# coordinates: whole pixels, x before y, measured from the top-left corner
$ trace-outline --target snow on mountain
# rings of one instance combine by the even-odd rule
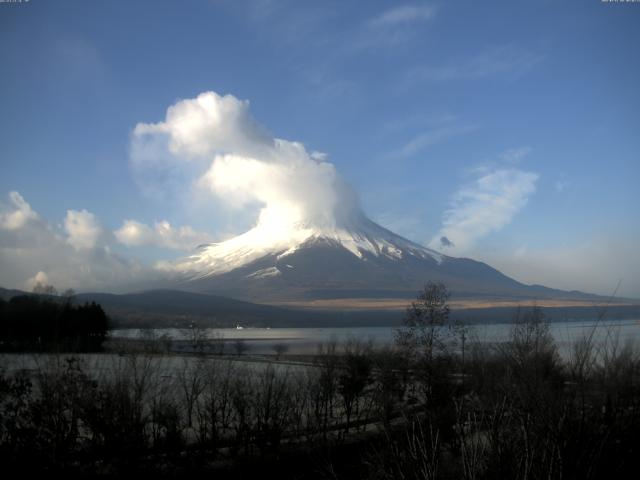
[[[213,277],[240,268],[266,256],[275,255],[278,261],[285,258],[307,245],[322,241],[343,248],[359,259],[365,261],[365,255],[382,256],[394,260],[400,260],[408,256],[442,263],[446,257],[436,251],[423,247],[385,229],[362,215],[342,224],[319,227],[312,224],[299,222],[292,225],[281,223],[277,225],[262,223],[245,233],[223,242],[200,246],[195,254],[171,265],[172,270],[182,273],[190,280],[198,280]],[[271,277],[282,273],[277,269],[270,268],[254,272],[247,277],[256,278]]]
[[[281,271],[276,267],[269,267],[267,268],[258,270],[251,274],[247,275],[247,278],[253,278],[257,279],[273,277],[281,275]]]
[[[375,299],[411,299],[427,281],[444,282],[456,298],[515,299],[569,298],[576,295],[539,286],[524,285],[484,263],[466,258],[449,257],[410,241],[380,226],[359,213],[350,215],[347,221],[322,223],[306,221],[286,222],[265,221],[243,234],[222,242],[199,246],[194,254],[179,261],[163,265],[173,278],[173,286],[184,290],[221,295],[263,303],[294,302],[307,302],[317,300],[370,298]]]

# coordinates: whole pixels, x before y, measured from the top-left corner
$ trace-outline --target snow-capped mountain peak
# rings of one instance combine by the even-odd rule
[[[409,241],[385,229],[361,214],[339,225],[333,224],[320,226],[298,221],[292,224],[268,222],[262,222],[245,233],[222,242],[199,246],[197,253],[170,265],[171,270],[185,274],[189,280],[203,279],[219,275],[247,265],[265,256],[272,255],[280,260],[307,246],[321,242],[345,249],[360,260],[366,260],[367,256],[386,257],[392,260],[400,260],[408,256],[431,260],[440,264],[445,257],[437,252]],[[257,271],[252,278],[262,278],[278,275],[275,270],[266,272]]]
[[[298,221],[290,223],[280,222],[273,218],[259,223],[246,233],[222,242],[200,246],[194,254],[180,261],[165,265],[179,288],[262,302],[304,302],[322,300],[341,301],[345,299],[371,298],[384,299],[410,298],[429,281],[444,282],[458,297],[490,296],[504,298],[549,296],[557,293],[547,289],[526,286],[483,263],[466,258],[449,257],[410,241],[380,226],[363,215],[350,215],[347,222],[320,222]]]

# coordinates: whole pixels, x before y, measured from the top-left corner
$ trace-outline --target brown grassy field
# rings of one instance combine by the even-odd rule
[[[300,308],[308,308],[332,310],[404,310],[412,300],[392,298],[381,298],[377,299],[365,298],[345,298],[343,299],[325,299],[305,301],[289,301],[274,303],[272,305]],[[523,300],[503,299],[491,299],[487,300],[473,299],[460,299],[449,302],[452,309],[465,309],[507,307],[528,307],[536,305],[540,307],[596,307],[602,304],[587,300],[563,299],[527,299]],[[612,301],[609,306],[633,305],[633,303],[618,301]]]

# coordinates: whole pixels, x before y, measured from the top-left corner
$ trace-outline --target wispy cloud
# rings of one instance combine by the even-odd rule
[[[497,170],[507,168],[516,168],[522,161],[524,159],[530,155],[533,150],[530,146],[522,146],[505,150],[495,158],[485,160],[478,164],[466,168],[464,172],[469,177],[477,177],[485,175]]]
[[[401,154],[404,156],[411,156],[436,144],[457,136],[473,131],[476,127],[468,126],[449,126],[430,130],[420,134],[408,142],[401,150]]]
[[[417,83],[428,82],[440,82],[456,80],[472,80],[493,77],[504,77],[510,79],[514,79],[522,76],[544,60],[544,54],[527,50],[515,45],[509,44],[485,49],[474,56],[444,65],[436,66],[423,65],[409,70],[405,78],[405,85],[409,86]]]
[[[387,10],[375,17],[369,20],[367,24],[370,28],[377,29],[384,29],[393,28],[416,22],[431,20],[435,14],[435,7],[427,5],[404,5]]]
[[[436,13],[435,7],[428,5],[403,5],[386,10],[366,21],[356,37],[350,41],[351,49],[356,51],[365,49],[403,44],[413,37],[421,25],[433,19]]]
[[[400,235],[413,241],[418,241],[428,235],[428,231],[424,221],[427,213],[418,209],[407,212],[407,209],[395,209],[392,211],[387,210],[376,214],[371,218],[381,225]]]
[[[51,66],[58,72],[66,78],[72,80],[91,83],[100,82],[109,71],[98,48],[86,38],[67,35],[57,39],[49,46],[51,49]]]
[[[393,135],[411,129],[429,127],[431,128],[444,125],[451,124],[458,120],[458,117],[447,111],[439,113],[426,113],[421,111],[419,113],[403,115],[402,117],[394,117],[390,119],[384,119],[379,127],[381,135]]]
[[[528,146],[522,146],[524,147],[511,148],[502,153],[499,157],[502,161],[512,164],[516,164],[526,157],[532,152],[532,148]]]
[[[167,220],[154,223],[153,228],[143,223],[133,220],[127,220],[123,223],[122,227],[114,232],[116,239],[121,243],[127,246],[154,246],[165,248],[187,251],[193,250],[197,245],[213,241],[212,235],[202,232],[196,231],[192,227],[188,226],[173,227]]]
[[[335,67],[330,60],[323,62],[317,62],[307,68],[301,70],[300,75],[305,84],[309,85],[309,95],[321,102],[329,101],[333,101],[337,98],[345,99],[350,98],[352,99],[362,92],[358,90],[356,81],[349,80],[335,71]]]
[[[440,249],[444,247],[447,252],[458,254],[468,251],[478,239],[509,224],[515,216],[526,204],[529,198],[535,191],[538,174],[511,168],[512,169],[498,169],[480,176],[471,184],[460,188],[454,195],[449,209],[444,212],[442,227],[429,243],[430,248]],[[443,242],[444,237],[447,241]]]
[[[476,129],[475,127],[466,125],[445,125],[443,126],[435,127],[422,132],[412,138],[399,148],[386,156],[389,158],[397,158],[399,159],[411,157],[439,143],[444,142],[454,137],[468,133]]]
[[[307,48],[320,45],[325,41],[324,28],[339,13],[334,9],[327,6],[326,2],[300,2],[296,0],[245,0],[240,2],[236,0],[215,0],[217,5],[225,8],[243,22],[250,21],[253,33],[263,41],[288,46],[287,50],[279,50],[282,55],[294,55]]]
[[[563,177],[555,182],[554,187],[556,191],[556,192],[561,193],[571,186],[571,182],[566,180]]]

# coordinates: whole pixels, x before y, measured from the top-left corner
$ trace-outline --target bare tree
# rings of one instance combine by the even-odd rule
[[[239,356],[249,350],[249,347],[245,341],[245,340],[241,339],[237,339],[233,342],[233,346],[236,353]]]
[[[187,338],[192,349],[196,353],[203,353],[206,343],[207,336],[206,335],[206,329],[195,322],[192,322],[188,328],[183,330],[183,335]]]
[[[394,435],[390,429],[385,430],[385,442],[382,448],[374,448],[372,453],[368,455],[369,472],[371,478],[387,480],[404,479],[415,479],[434,480],[438,478],[442,445],[441,435],[437,428],[429,421],[423,423],[418,418],[408,421],[404,429],[398,434]]]
[[[194,362],[188,358],[184,358],[182,367],[178,373],[178,382],[183,395],[186,412],[187,425],[190,429],[193,425],[193,414],[196,403],[204,388],[203,369],[203,364],[202,360]]]
[[[373,400],[378,413],[385,425],[389,426],[394,412],[405,396],[406,388],[406,379],[404,374],[406,371],[406,358],[397,351],[387,348],[376,352],[374,359],[375,382],[373,390]]]
[[[289,414],[291,410],[291,392],[287,369],[283,373],[277,370],[273,364],[269,364],[260,374],[252,398],[252,411],[255,417],[256,442],[261,451],[277,448],[284,432],[289,423]]]
[[[212,353],[216,355],[223,355],[225,347],[225,339],[223,334],[219,332],[214,332],[211,341],[211,345]]]
[[[313,413],[314,420],[318,429],[322,432],[323,438],[326,441],[330,423],[333,418],[334,400],[337,390],[338,368],[337,343],[334,337],[326,344],[318,344],[318,353],[315,358],[315,362],[317,366],[317,373],[311,394]]]
[[[404,326],[396,332],[396,343],[404,349],[410,356],[424,359],[430,361],[438,354],[446,349],[446,339],[448,335],[443,327],[451,327],[449,320],[450,309],[448,303],[450,294],[445,285],[441,283],[428,282],[416,298],[407,309],[403,322]]]
[[[196,405],[196,409],[198,428],[196,432],[199,445],[215,449],[219,440],[230,427],[233,410],[231,393],[236,372],[233,361],[220,362],[216,361],[207,364],[204,374],[203,390]]]
[[[346,432],[348,432],[353,413],[358,414],[360,399],[365,390],[372,380],[371,375],[372,371],[371,344],[365,344],[355,339],[349,339],[345,348],[344,367],[338,378],[338,390],[342,398],[346,419]]]
[[[518,391],[526,402],[535,401],[555,383],[560,382],[560,359],[557,351],[557,347],[543,313],[539,307],[535,306],[523,313],[519,308],[516,314],[516,319],[511,334],[510,340],[500,347],[505,358],[506,363],[519,387]],[[558,383],[555,387],[561,387]]]
[[[287,344],[283,343],[276,343],[272,347],[276,355],[276,358],[279,360],[281,356],[285,354],[289,350],[289,346]]]
[[[450,346],[456,339],[454,330],[449,318],[450,310],[448,303],[450,294],[445,285],[441,283],[428,282],[420,293],[407,309],[404,319],[404,327],[396,331],[396,343],[408,360],[422,388],[425,401],[432,401],[434,397],[434,388],[436,384],[444,385],[451,355]]]
[[[33,293],[43,295],[53,296],[57,296],[58,293],[56,288],[52,285],[44,284],[40,282],[36,282],[36,283],[32,289]]]

